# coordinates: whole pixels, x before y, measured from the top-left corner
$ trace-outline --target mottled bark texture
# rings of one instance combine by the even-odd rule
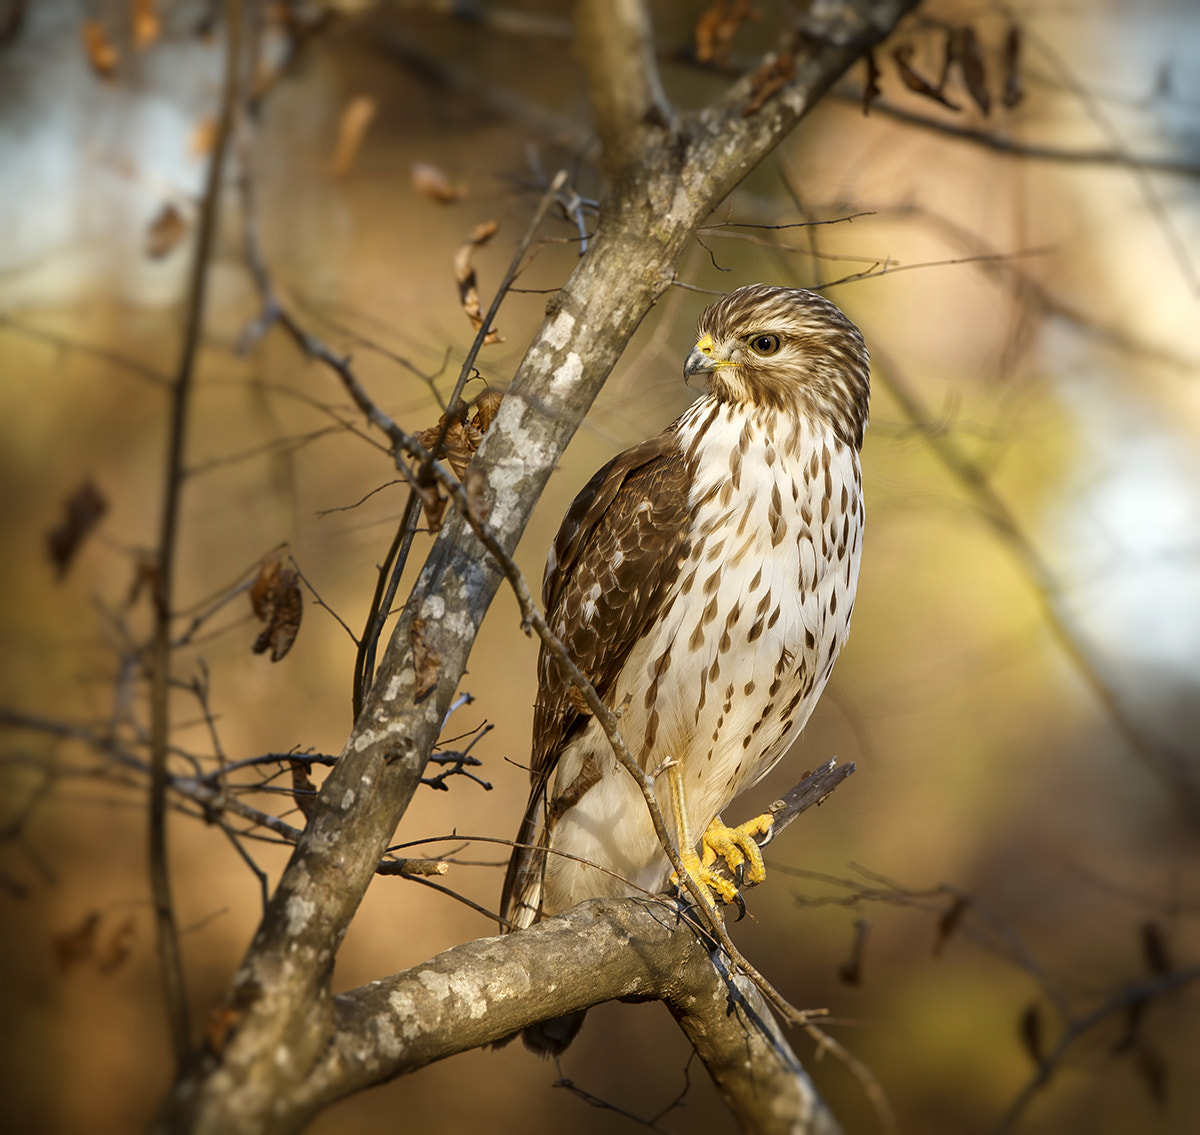
[[[371,1037],[381,1018],[352,1013],[355,995],[334,999],[328,978],[345,932],[418,783],[462,673],[478,627],[502,579],[501,571],[457,515],[444,525],[397,625],[365,704],[220,1009],[210,1042],[200,1049],[163,1108],[163,1129],[209,1133],[292,1132],[327,1101],[425,1061],[404,1062],[411,1029],[424,1038],[429,1060],[450,1051],[422,1021],[410,1018],[388,1038]],[[510,555],[559,457],[645,313],[672,283],[677,262],[699,224],[775,146],[854,60],[884,37],[916,0],[846,0],[817,3],[787,36],[788,80],[762,101],[750,75],[734,83],[716,103],[697,112],[677,113],[666,101],[656,75],[648,20],[642,0],[579,0],[577,52],[584,63],[609,187],[601,208],[594,242],[555,298],[472,465],[483,477],[491,529]],[[739,1037],[735,1058],[708,1029],[700,1000],[677,1012],[735,1110],[759,1076],[745,1061],[745,1036]],[[415,701],[410,626],[416,617],[425,620],[425,640],[443,659],[436,691]],[[562,927],[548,924],[505,944],[460,946],[463,960],[537,949],[523,943],[561,943]],[[397,1054],[365,1078],[354,1060],[333,1058],[357,1045],[394,1046]],[[456,1037],[471,1019],[470,1004],[438,1017]],[[593,988],[596,966],[566,967],[567,948],[559,973],[576,973],[580,987]],[[565,995],[547,1009],[553,1013],[595,1002]],[[616,954],[629,954],[631,942],[615,931],[607,943]],[[512,1030],[538,1019],[539,1008],[507,1018]],[[705,981],[713,968],[701,957],[688,980]],[[762,1131],[768,1116],[743,1113],[746,1124]],[[432,1002],[413,1002],[413,1013],[431,1009]],[[314,1099],[316,1069],[324,1094]]]

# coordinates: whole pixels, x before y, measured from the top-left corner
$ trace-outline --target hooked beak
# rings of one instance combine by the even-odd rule
[[[705,335],[696,344],[686,358],[684,369],[684,379],[686,384],[692,375],[699,373],[704,374],[710,373],[720,367],[728,364],[718,360],[714,357],[715,345],[711,335]]]

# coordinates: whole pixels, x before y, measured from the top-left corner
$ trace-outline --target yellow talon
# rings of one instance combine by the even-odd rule
[[[719,856],[724,859],[730,871],[738,878],[738,870],[748,863],[748,868],[740,878],[747,884],[761,883],[765,878],[765,867],[760,849],[753,836],[768,833],[773,823],[773,815],[765,813],[734,828],[729,827],[718,817],[714,818],[702,837],[703,853],[703,868],[709,868]],[[725,902],[734,901],[726,897]]]
[[[707,865],[703,864],[695,851],[689,848],[681,853],[680,857],[685,870],[701,887],[706,893],[715,892],[724,903],[735,903],[738,898],[738,891],[733,882],[711,870]],[[678,886],[680,882],[677,873],[673,873],[671,879],[672,884]]]

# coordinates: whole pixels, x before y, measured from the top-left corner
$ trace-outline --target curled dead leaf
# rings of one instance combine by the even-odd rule
[[[63,578],[86,537],[93,531],[108,509],[108,501],[93,482],[88,479],[65,501],[65,516],[59,524],[47,533],[47,542],[51,560],[57,569],[59,578]]]
[[[985,62],[978,38],[973,28],[968,25],[957,30],[955,54],[960,66],[965,84],[972,98],[984,115],[990,114],[990,95],[987,82]]]
[[[415,435],[415,440],[426,449],[435,453],[435,458],[445,460],[458,478],[462,478],[468,464],[481,443],[485,434],[496,414],[503,396],[498,392],[486,390],[470,403],[463,405],[447,424],[447,414],[441,415],[436,425],[421,431]],[[439,438],[442,444],[438,449]]]
[[[482,325],[483,314],[479,297],[476,276],[472,261],[473,252],[492,238],[498,229],[498,221],[488,221],[477,226],[456,253],[454,260],[454,272],[462,306],[476,333]],[[505,341],[494,328],[489,328],[483,341],[487,345]]]
[[[902,80],[908,89],[955,111],[960,110],[959,106],[943,94],[940,81],[936,86],[928,81],[913,68],[910,62],[915,50],[911,44],[904,44],[895,48],[892,53]],[[952,52],[954,40],[952,36],[947,42],[947,52]],[[943,68],[943,81],[948,67],[948,59],[947,66]]]
[[[867,73],[862,96],[862,109],[864,117],[869,115],[871,104],[879,97],[882,92],[879,82],[881,73],[873,52],[868,50],[864,57]]]
[[[147,230],[146,255],[152,259],[162,259],[176,248],[188,230],[188,224],[184,216],[174,204],[166,203],[160,210]]]
[[[119,55],[102,24],[95,20],[85,20],[82,26],[82,33],[85,52],[92,70],[101,78],[107,80],[112,78],[118,65]]]
[[[250,599],[255,615],[267,625],[254,642],[252,649],[254,653],[263,653],[270,649],[272,662],[278,662],[288,653],[298,633],[303,613],[303,603],[297,573],[294,569],[284,567],[277,556],[271,556],[261,564],[259,573],[250,589]]]
[[[92,911],[86,915],[82,922],[74,929],[55,936],[53,942],[56,963],[60,971],[65,972],[94,957],[101,918],[99,911]]]
[[[952,903],[938,920],[933,951],[934,956],[940,955],[944,947],[959,925],[964,915],[970,907],[970,899],[961,895],[956,897]]]
[[[759,14],[750,0],[715,0],[708,9],[700,15],[694,28],[695,56],[698,62],[725,63],[728,59],[736,33],[744,22],[758,20]]]
[[[317,790],[315,785],[309,776],[306,764],[302,761],[291,757],[289,763],[291,771],[292,793],[297,807],[306,820],[311,820]]]
[[[208,116],[198,121],[192,131],[189,139],[188,148],[188,155],[195,159],[206,157],[212,150],[215,143],[217,127],[216,120]]]
[[[435,689],[439,681],[442,658],[439,651],[428,643],[425,637],[427,626],[425,619],[415,618],[410,628],[410,643],[413,653],[413,661],[416,683],[414,694],[414,701],[419,701]]]
[[[414,189],[431,200],[445,204],[453,203],[464,198],[469,191],[465,181],[453,185],[442,170],[430,163],[418,162],[411,167],[411,180]]]
[[[96,950],[95,959],[98,970],[103,974],[112,973],[122,965],[130,956],[136,937],[136,923],[133,915],[128,915],[107,937],[101,940]]]
[[[749,117],[761,110],[767,100],[790,82],[794,77],[794,58],[790,52],[786,52],[768,61],[751,76],[751,98],[741,111],[742,117]]]
[[[239,1011],[226,1005],[218,1005],[213,1008],[208,1017],[205,1027],[205,1037],[210,1051],[217,1056],[221,1055],[232,1031],[241,1015]]]
[[[1033,1003],[1024,1010],[1019,1021],[1019,1033],[1023,1046],[1035,1064],[1042,1065],[1045,1056],[1041,1013],[1037,1004]]]
[[[377,111],[377,101],[369,96],[360,95],[353,98],[346,104],[340,117],[331,171],[335,178],[345,177],[351,172],[366,132]]]
[[[144,50],[150,46],[160,37],[162,29],[161,20],[156,9],[156,0],[133,0],[132,29],[135,47],[139,50]]]
[[[1015,107],[1024,97],[1021,75],[1020,61],[1022,44],[1022,36],[1019,28],[1013,24],[1006,37],[1004,52],[1004,86],[1001,103],[1008,109]]]

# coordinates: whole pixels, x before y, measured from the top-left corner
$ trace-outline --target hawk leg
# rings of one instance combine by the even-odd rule
[[[716,852],[711,851],[709,835],[713,828],[711,824],[705,835],[705,856],[703,863],[695,848],[695,840],[688,817],[684,796],[683,777],[678,764],[672,764],[667,771],[671,788],[673,817],[675,821],[680,859],[685,870],[701,887],[714,907],[713,894],[719,895],[723,903],[738,903],[740,899],[737,888],[730,880],[714,872],[709,865],[716,860]],[[737,833],[741,829],[729,829],[719,825],[727,832]],[[672,880],[677,886],[680,882],[677,875],[673,873]],[[760,853],[757,861],[760,871],[762,862]],[[734,851],[740,858],[741,854],[734,846]],[[759,852],[756,845],[753,851]]]

